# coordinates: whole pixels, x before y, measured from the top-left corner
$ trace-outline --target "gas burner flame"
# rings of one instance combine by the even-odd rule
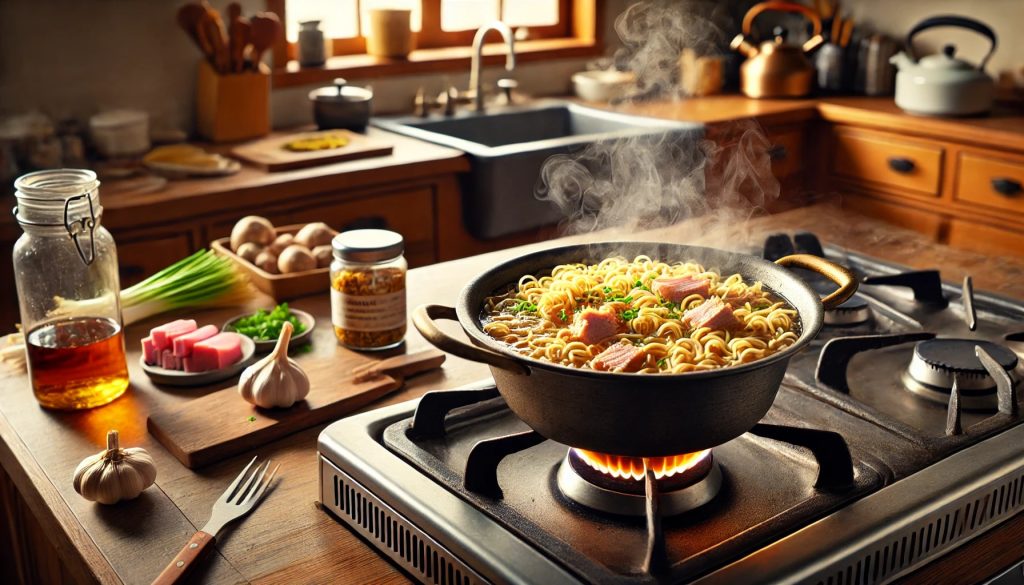
[[[640,481],[644,480],[644,459],[640,457],[631,457],[605,454],[574,448],[573,451],[590,467],[600,472],[615,478],[630,479]],[[699,464],[710,455],[711,449],[698,452],[671,456],[648,458],[656,479],[662,479],[686,472]]]

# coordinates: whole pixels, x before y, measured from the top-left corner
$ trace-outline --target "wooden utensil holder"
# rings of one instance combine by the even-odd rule
[[[270,132],[270,76],[266,66],[260,63],[260,71],[228,74],[224,75],[217,73],[207,61],[203,60],[199,64],[197,90],[197,127],[200,135],[214,142],[228,142],[264,136]]]

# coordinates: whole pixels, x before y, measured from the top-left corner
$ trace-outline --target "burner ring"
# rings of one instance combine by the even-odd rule
[[[600,486],[582,477],[575,469],[570,450],[559,466],[556,479],[557,486],[563,496],[576,503],[601,512],[618,515],[643,517],[646,512],[646,497],[643,490],[644,482],[632,480],[642,489],[625,491]],[[700,507],[713,499],[720,490],[723,480],[721,469],[717,461],[710,453],[707,460],[710,468],[703,477],[688,485],[674,490],[662,480],[658,480],[663,490],[660,494],[660,510],[663,516],[676,515]]]
[[[938,402],[947,404],[955,377],[960,394],[962,407],[970,409],[994,409],[997,405],[995,382],[985,369],[975,354],[975,346],[980,346],[1007,371],[1014,383],[1018,381],[1014,371],[1018,364],[1018,359],[1015,353],[1004,346],[988,341],[965,339],[933,339],[919,342],[915,347],[912,360],[902,378],[909,391]]]
[[[851,298],[834,308],[824,312],[823,322],[827,325],[835,325],[839,326],[856,325],[866,322],[871,318],[871,310],[866,300],[858,294],[854,294]]]

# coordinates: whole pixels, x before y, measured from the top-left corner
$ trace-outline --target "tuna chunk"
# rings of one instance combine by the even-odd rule
[[[213,325],[206,325],[186,334],[176,337],[173,341],[173,354],[180,359],[189,356],[195,343],[212,337],[218,333],[217,327]]]
[[[162,351],[170,347],[176,337],[189,333],[197,329],[196,321],[191,319],[181,319],[153,328],[150,332],[150,336],[157,351]]]
[[[151,365],[159,365],[159,352],[156,350],[151,337],[142,338],[142,350],[145,363]]]
[[[645,359],[645,353],[639,348],[628,343],[618,343],[609,347],[594,358],[591,365],[595,370],[606,371],[635,372],[641,368]]]
[[[589,308],[575,314],[570,329],[573,338],[589,345],[597,343],[614,335],[619,331],[620,323],[619,319],[615,314],[608,311],[600,311]]]
[[[736,328],[740,323],[733,314],[732,308],[717,297],[713,297],[700,305],[684,313],[683,320],[695,328],[707,327],[716,330],[722,330]]]
[[[691,294],[698,294],[704,297],[708,297],[710,293],[710,283],[708,279],[691,276],[685,276],[681,277],[664,277],[655,279],[652,283],[651,290],[661,297],[671,302],[678,303]]]
[[[242,354],[240,334],[229,332],[223,332],[207,339],[193,344],[192,353],[185,365],[187,371],[199,372],[220,369],[228,366],[239,360]]]

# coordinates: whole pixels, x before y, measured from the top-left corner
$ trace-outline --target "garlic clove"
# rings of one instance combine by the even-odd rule
[[[299,365],[288,357],[288,347],[294,327],[287,321],[282,327],[281,333],[273,351],[268,355],[245,370],[240,377],[238,388],[243,399],[252,404],[261,408],[288,408],[309,394],[309,382],[308,377]]]

